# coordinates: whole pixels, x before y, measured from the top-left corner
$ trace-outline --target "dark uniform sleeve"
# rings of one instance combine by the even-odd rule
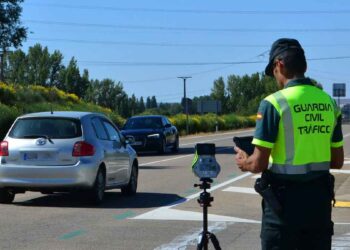
[[[274,106],[269,102],[267,100],[263,100],[260,104],[258,111],[255,131],[254,138],[252,144],[268,148],[273,148],[274,143],[276,142],[278,131],[279,126],[280,116],[278,112]]]
[[[332,142],[331,147],[335,147],[334,148],[343,146],[343,138],[341,122],[342,124],[342,119],[341,112],[338,116],[337,123],[334,129],[334,131],[332,137]]]

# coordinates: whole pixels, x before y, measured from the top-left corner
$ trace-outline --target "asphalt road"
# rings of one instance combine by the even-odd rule
[[[196,201],[201,190],[192,186],[199,181],[190,170],[195,143],[211,142],[216,144],[216,157],[222,168],[221,173],[212,185],[210,192],[214,199],[209,210],[209,228],[218,238],[223,249],[261,249],[259,240],[261,212],[260,207],[261,199],[252,189],[256,175],[240,172],[233,160],[232,136],[253,134],[251,129],[199,136],[185,137],[180,138],[180,151],[176,154],[168,153],[162,156],[150,153],[139,155],[140,167],[138,194],[133,197],[123,197],[118,189],[107,192],[106,202],[97,207],[88,206],[78,195],[63,194],[45,195],[30,192],[17,195],[12,205],[0,205],[0,249],[125,249],[129,250],[152,249],[196,249],[198,235],[202,230],[202,209]],[[333,219],[336,224],[333,240],[333,249],[350,249],[350,208],[346,207],[350,199],[350,147],[349,143],[350,125],[344,125],[343,130],[345,138],[345,165],[343,171],[334,173],[336,177],[336,197],[340,206],[333,209]],[[214,249],[211,244],[209,249]]]

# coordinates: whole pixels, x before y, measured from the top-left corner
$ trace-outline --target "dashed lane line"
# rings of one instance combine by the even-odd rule
[[[81,235],[86,233],[86,231],[82,230],[75,230],[77,231],[73,231],[65,234],[59,237],[60,240],[67,240]]]
[[[230,132],[218,133],[211,134],[198,136],[193,136],[181,138],[185,140],[188,139],[193,139],[207,137],[211,137],[215,136],[215,137],[223,135],[235,134],[239,133],[252,132],[255,130],[253,129],[250,129],[246,130],[234,131]]]

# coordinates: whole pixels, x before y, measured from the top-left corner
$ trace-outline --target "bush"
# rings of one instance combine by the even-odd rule
[[[36,85],[23,86],[17,85],[8,85],[4,83],[0,83],[0,136],[4,136],[12,123],[16,117],[25,113],[41,112],[53,110],[54,111],[81,111],[102,113],[107,116],[120,128],[124,125],[125,121],[118,113],[106,108],[90,103],[86,103],[81,100],[74,94],[69,94],[54,87],[50,88]],[[189,115],[189,133],[212,132],[216,130],[216,124],[220,130],[227,130],[255,126],[255,116],[245,117],[233,114],[218,116],[215,114],[206,114],[204,115]],[[168,118],[177,128],[181,135],[186,134],[186,120],[187,118],[185,114],[178,114]],[[159,109],[148,109],[143,114],[159,114]]]
[[[233,114],[218,116],[214,114],[207,114],[203,115],[189,115],[189,133],[211,132],[216,131],[216,124],[219,130],[230,130],[240,128],[250,127],[255,126],[255,116],[246,117],[238,116]],[[182,114],[179,114],[168,118],[177,128],[180,134],[186,134],[186,115]]]
[[[16,103],[16,91],[13,85],[8,85],[4,83],[0,82],[0,101],[4,104],[8,105],[12,105]]]
[[[2,140],[8,131],[14,121],[20,113],[15,107],[10,107],[0,103],[0,140]]]

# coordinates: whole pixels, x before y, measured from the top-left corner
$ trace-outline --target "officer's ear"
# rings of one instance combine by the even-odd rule
[[[282,63],[284,62],[280,59],[275,59],[274,63],[273,64],[273,70],[274,74],[279,73],[277,72],[281,72],[281,63]]]

